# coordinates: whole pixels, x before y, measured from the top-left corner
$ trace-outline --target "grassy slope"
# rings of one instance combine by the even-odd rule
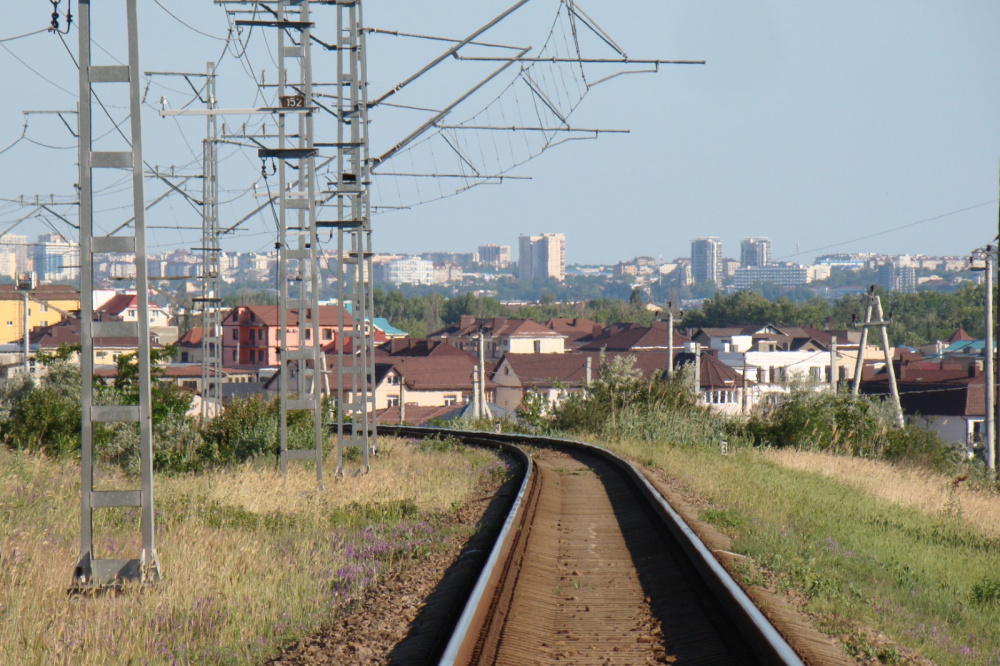
[[[943,664],[997,663],[1000,653],[1000,527],[996,513],[1000,500],[995,494],[956,487],[951,479],[912,472],[881,463],[807,453],[739,449],[723,457],[715,450],[626,441],[610,446],[647,466],[664,470],[711,504],[701,516],[733,537],[734,550],[750,557],[739,573],[747,583],[767,583],[804,600],[804,609],[815,615],[820,630],[842,638],[849,653],[862,659],[895,662],[918,656]]]
[[[314,493],[315,476],[301,466],[291,468],[287,484],[272,471],[251,466],[206,474],[156,478],[157,545],[165,579],[141,593],[133,591],[91,599],[67,597],[66,592],[79,547],[79,465],[73,462],[57,462],[0,449],[0,664],[89,663],[172,662],[244,663],[267,656],[280,644],[309,632],[386,572],[438,544],[445,535],[433,519],[467,497],[483,474],[503,472],[503,467],[492,454],[476,451],[426,451],[385,438],[370,475],[328,482],[326,492]],[[135,513],[103,509],[95,520],[95,546],[99,556],[135,557],[139,551]],[[105,487],[129,487],[131,483],[109,476]]]

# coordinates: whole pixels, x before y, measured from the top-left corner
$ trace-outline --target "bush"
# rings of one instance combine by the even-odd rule
[[[278,438],[279,405],[277,399],[268,400],[258,394],[245,399],[234,400],[227,404],[222,413],[204,425],[201,432],[203,442],[198,452],[203,464],[223,464],[254,459],[266,455],[278,456],[280,444]]]
[[[743,424],[736,424],[735,429],[756,445],[797,448],[804,450],[825,451],[905,463],[942,471],[954,469],[961,461],[960,452],[944,443],[937,434],[920,425],[910,425],[900,428],[896,425],[895,413],[891,404],[873,397],[811,390],[805,386],[792,390],[787,399],[775,407],[753,416]]]

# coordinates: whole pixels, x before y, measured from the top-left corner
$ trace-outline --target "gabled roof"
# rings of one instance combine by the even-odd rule
[[[413,338],[399,338],[390,340],[376,347],[375,352],[376,358],[406,356],[432,356],[436,357],[447,356],[461,356],[473,359],[473,355],[441,340],[432,340]]]
[[[201,347],[203,338],[203,331],[202,327],[194,326],[178,339],[176,343],[178,347],[182,347],[186,348],[191,347]]]
[[[509,319],[504,317],[484,318],[479,318],[463,315],[458,323],[447,326],[430,334],[428,339],[461,338],[469,338],[477,336],[481,330],[486,337],[516,336],[521,337],[554,337],[560,335],[557,331],[548,328],[528,319]]]
[[[591,380],[596,381],[602,360],[609,363],[614,358],[630,356],[635,359],[634,367],[640,370],[644,378],[662,375],[665,370],[666,357],[663,352],[641,352],[587,352],[556,354],[506,354],[497,366],[493,376],[506,372],[508,366],[522,387],[551,388],[558,386],[577,387],[585,383],[587,358],[591,360]],[[711,354],[703,354],[701,361],[701,385],[703,389],[743,387],[743,376],[720,361]],[[675,366],[686,355],[679,350],[675,354]],[[747,385],[754,383],[748,380]]]
[[[423,425],[432,420],[449,418],[454,414],[464,409],[466,405],[434,406],[429,407],[413,405],[406,405],[405,410],[405,420],[407,424],[416,425]],[[381,424],[398,424],[400,420],[400,410],[398,406],[394,406],[378,411],[376,415],[377,422]]]
[[[380,317],[376,317],[372,319],[372,321],[375,328],[384,332],[387,336],[394,337],[404,337],[408,335],[408,333],[390,324],[386,318]]]
[[[570,336],[577,332],[582,332],[585,334],[592,334],[596,328],[604,328],[597,322],[589,319],[576,317],[570,318],[555,317],[548,320],[544,325],[549,328],[563,334]]]
[[[983,416],[985,412],[985,376],[974,368],[972,371],[948,367],[933,369],[913,368],[911,363],[900,372],[903,378],[897,380],[897,388],[904,413],[928,416]],[[889,396],[887,373],[883,371],[868,381],[862,381],[860,388],[863,394]]]
[[[64,344],[72,346],[81,342],[81,324],[79,318],[72,318],[53,325],[34,328],[29,335],[29,344],[40,349],[57,349]],[[101,348],[137,348],[137,337],[93,337],[94,347]],[[155,347],[160,347],[159,340],[155,334],[150,334],[151,343]]]
[[[667,350],[667,325],[663,324],[646,327],[636,324],[617,324],[604,329],[601,334],[588,341],[580,347],[581,351],[599,351],[603,349],[607,351],[640,351],[644,349],[658,349]],[[673,334],[673,344],[675,348],[681,348],[690,340],[675,330]]]
[[[472,376],[476,361],[471,356],[461,357],[452,356],[430,357],[394,357],[387,363],[376,363],[376,367],[388,364],[402,379],[407,390],[421,391],[444,390],[472,390]],[[493,386],[489,378],[491,368],[487,368],[487,387]]]
[[[56,285],[44,284],[36,286],[36,288],[29,293],[33,298],[43,301],[80,301],[80,293],[76,288],[64,285]],[[22,300],[23,296],[22,292],[18,291],[15,285],[11,284],[0,285],[0,300]]]
[[[224,323],[235,323],[243,312],[250,317],[251,323],[248,325],[259,326],[278,327],[280,323],[280,310],[278,305],[244,305],[232,308],[223,319]],[[332,305],[320,305],[319,310],[319,321],[321,326],[334,327],[338,325],[338,306]],[[298,310],[289,310],[288,326],[298,326]],[[344,326],[353,326],[353,319],[348,311],[344,309]]]
[[[967,333],[960,327],[944,342],[953,343],[963,341],[970,341],[975,339]]]

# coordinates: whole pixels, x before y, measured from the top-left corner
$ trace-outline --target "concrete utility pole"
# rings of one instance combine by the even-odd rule
[[[692,344],[694,355],[693,390],[696,402],[701,400],[701,392],[700,388],[701,380],[701,344],[696,342]]]
[[[994,363],[994,301],[993,297],[995,261],[995,251],[992,245],[988,245],[983,249],[974,251],[970,257],[971,269],[975,271],[985,271],[985,298],[984,385],[984,438],[985,462],[990,470],[996,470],[996,440],[995,403],[996,393]]]
[[[852,386],[852,394],[858,396],[863,366],[864,353],[867,342],[867,332],[870,327],[876,327],[880,329],[884,357],[889,387],[895,410],[895,419],[898,427],[903,427],[905,423],[900,401],[887,333],[888,322],[884,320],[884,315],[879,296],[874,293],[875,286],[871,286],[869,290],[865,314],[865,319],[862,325],[862,334],[858,352],[855,375]],[[872,321],[873,309],[877,320]]]
[[[481,420],[493,417],[486,401],[484,340],[484,336],[481,329],[478,334],[478,365],[477,370],[479,378],[477,401],[478,406],[477,419]]]
[[[672,303],[668,301],[667,306],[668,327],[667,328],[667,353],[666,376],[667,381],[672,380],[673,376],[674,345],[673,342],[674,319]]]
[[[30,364],[29,360],[30,346],[30,329],[29,306],[30,293],[36,287],[35,272],[21,273],[17,275],[16,289],[22,294],[23,300],[23,371],[26,378],[30,376]]]
[[[837,338],[834,334],[831,339],[830,358],[830,377],[829,381],[830,389],[832,392],[836,393],[838,385],[838,376],[839,372],[838,361],[838,353]]]
[[[146,583],[160,579],[160,566],[154,543],[154,523],[148,283],[145,233],[144,182],[141,133],[141,99],[136,0],[125,0],[128,65],[91,65],[91,0],[80,0],[78,10],[79,50],[79,159],[81,291],[81,369],[82,391],[81,448],[81,546],[79,558],[73,572],[71,592],[120,585],[125,579]],[[94,490],[93,424],[103,422],[131,422],[139,425],[140,490]],[[113,252],[135,253],[138,316],[136,322],[94,321],[93,266],[95,255]],[[94,340],[109,337],[135,338],[137,342],[138,378],[138,405],[95,406],[94,383]],[[131,172],[135,236],[94,236],[94,170],[123,169]],[[127,83],[129,87],[129,151],[101,152],[93,150],[92,113],[96,92],[92,89],[95,83],[105,84]],[[113,507],[139,507],[141,516],[142,550],[134,559],[100,559],[94,551],[93,510]]]
[[[996,470],[996,436],[994,406],[995,396],[993,324],[994,255],[992,246],[987,246],[985,261],[985,285],[986,289],[985,300],[985,374],[985,415],[986,437],[986,460],[989,470]]]

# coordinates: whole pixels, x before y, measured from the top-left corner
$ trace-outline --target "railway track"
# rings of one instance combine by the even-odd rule
[[[797,655],[651,484],[629,463],[602,448],[580,443],[546,438],[405,427],[379,427],[388,434],[415,437],[452,435],[470,444],[501,446],[523,459],[526,472],[505,521],[450,636],[440,632],[423,654],[439,656],[441,664],[644,664],[651,663],[746,664],[802,664]]]

